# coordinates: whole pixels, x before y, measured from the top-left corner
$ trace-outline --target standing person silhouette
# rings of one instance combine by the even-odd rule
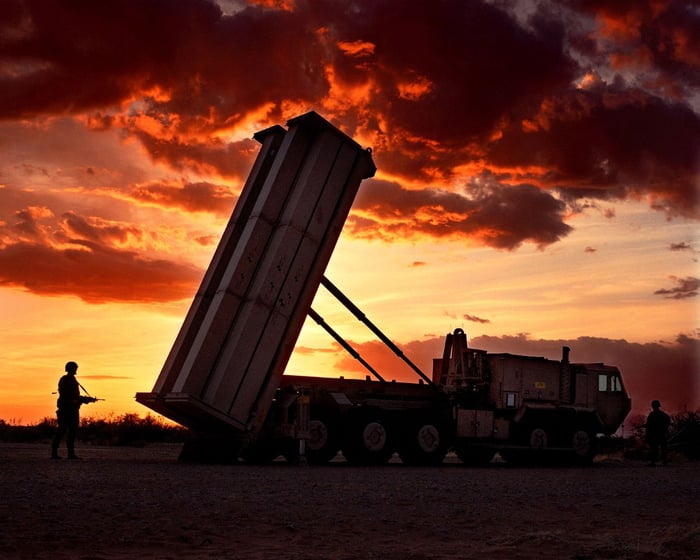
[[[660,410],[661,405],[659,400],[653,400],[651,403],[652,411],[647,418],[645,426],[645,438],[650,448],[650,461],[649,466],[655,466],[656,462],[659,457],[659,450],[661,453],[662,464],[667,465],[667,432],[671,422],[669,416],[664,412]]]
[[[94,402],[98,399],[93,397],[80,395],[80,386],[75,377],[78,369],[78,363],[70,361],[65,364],[66,374],[61,377],[58,384],[57,416],[58,428],[52,443],[52,459],[60,459],[58,449],[63,436],[65,435],[69,459],[79,459],[74,450],[74,444],[79,421],[79,410],[82,404]]]

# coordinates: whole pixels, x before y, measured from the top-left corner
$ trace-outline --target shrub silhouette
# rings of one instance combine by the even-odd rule
[[[669,454],[673,453],[681,455],[690,460],[700,459],[700,410],[678,413],[671,415],[671,424],[668,434],[668,448]],[[627,442],[625,456],[632,459],[648,459],[648,447],[645,442],[645,431],[643,426],[646,418],[641,416],[634,426],[634,434]]]
[[[150,414],[145,417],[141,417],[136,414],[124,414],[120,416],[111,416],[105,419],[99,419],[90,417],[82,418],[78,432],[77,439],[84,442],[96,445],[136,446],[159,442],[184,442],[187,431],[185,428],[167,422]],[[53,438],[57,427],[56,420],[48,417],[35,424],[25,426],[7,422],[0,418],[0,441],[22,443],[45,442]]]

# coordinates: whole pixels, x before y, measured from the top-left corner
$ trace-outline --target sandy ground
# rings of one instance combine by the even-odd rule
[[[143,448],[81,447],[82,461],[50,461],[48,445],[0,444],[0,559],[78,559],[92,560],[126,558],[191,559],[392,559],[403,560],[452,559],[694,559],[700,558],[700,463],[678,463],[652,469],[639,462],[606,459],[589,468],[521,468],[498,466],[467,468],[451,457],[439,468],[414,468],[396,464],[370,468],[353,467],[341,462],[321,467],[298,467],[282,463],[264,467],[243,465],[225,466],[188,465],[177,463],[178,445],[160,444]]]

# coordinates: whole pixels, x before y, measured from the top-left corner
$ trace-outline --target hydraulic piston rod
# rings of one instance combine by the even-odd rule
[[[328,279],[324,276],[321,280],[321,284],[347,308],[356,318],[367,326],[381,341],[410,367],[426,382],[430,385],[433,385],[433,381],[408,358],[403,353],[389,338],[385,336],[381,330],[369,320],[363,312]]]
[[[308,314],[311,318],[332,336],[351,356],[357,360],[381,382],[385,382],[386,381],[369,363],[365,361],[357,351],[348,343],[329,325],[325,321],[313,308],[310,308]]]

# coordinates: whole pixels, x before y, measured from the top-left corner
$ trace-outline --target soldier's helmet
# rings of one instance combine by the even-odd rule
[[[74,373],[76,372],[78,368],[78,364],[74,361],[70,361],[65,364],[65,371],[69,373]]]

